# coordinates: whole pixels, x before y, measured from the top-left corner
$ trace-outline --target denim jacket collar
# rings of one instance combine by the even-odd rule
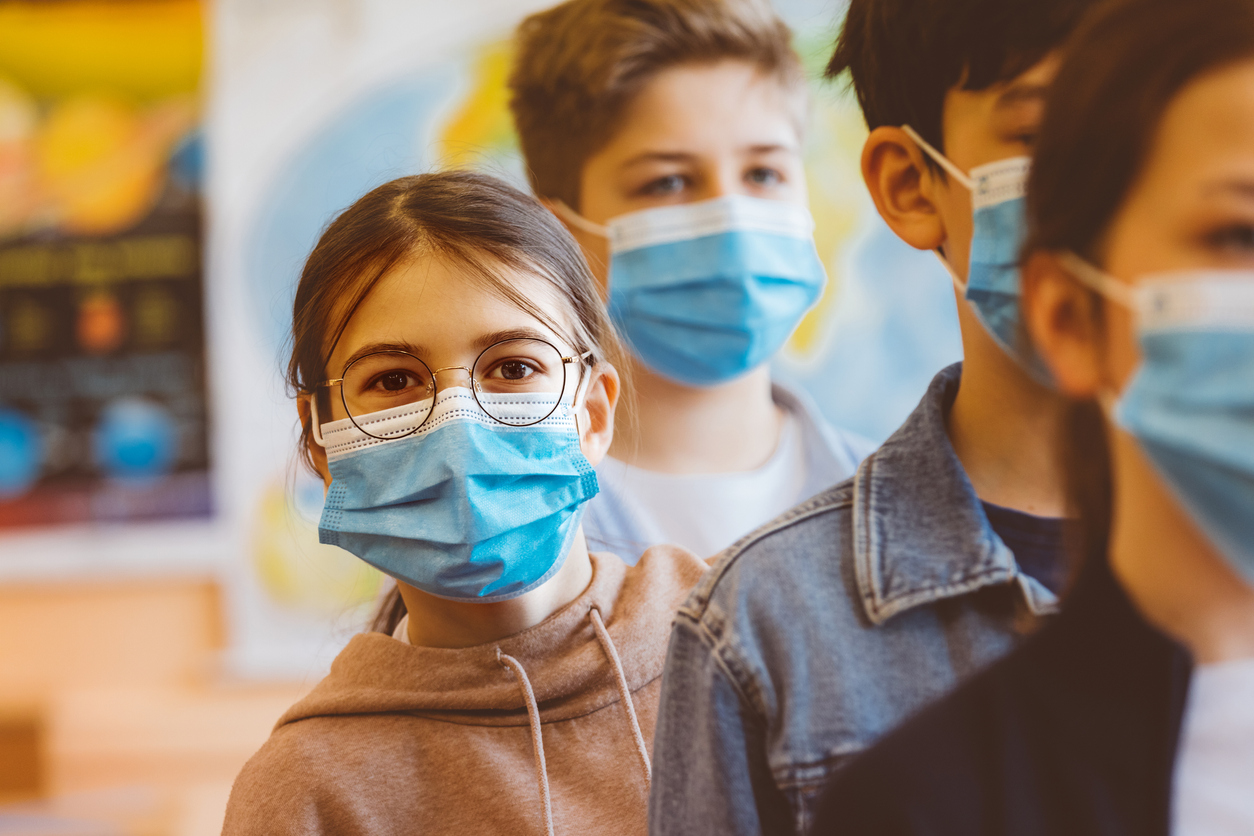
[[[860,596],[868,618],[876,625],[903,611],[996,584],[1017,583],[1031,612],[1038,615],[1056,611],[1057,596],[1020,570],[1011,551],[995,533],[946,433],[946,417],[957,393],[961,372],[961,363],[945,368],[935,377],[918,407],[892,437],[861,464],[855,477],[853,504],[855,567]]]

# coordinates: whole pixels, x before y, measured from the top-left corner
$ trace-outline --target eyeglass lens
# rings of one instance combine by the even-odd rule
[[[517,405],[526,398],[509,396],[542,396],[543,403],[552,398],[554,409],[565,388],[565,365],[557,348],[543,340],[513,339],[494,344],[479,355],[472,370],[473,391],[481,407],[495,420],[514,425],[536,423],[552,412],[538,417],[532,409],[521,415]],[[348,415],[359,428],[371,435],[368,415],[407,406],[417,406],[411,426],[415,429],[425,421],[433,406],[437,383],[430,367],[420,359],[407,353],[397,351],[369,354],[353,362],[343,373],[342,396]],[[444,386],[456,385],[445,379]]]

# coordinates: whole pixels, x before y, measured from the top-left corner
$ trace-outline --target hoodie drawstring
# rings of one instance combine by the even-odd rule
[[[628,716],[638,753],[640,757],[647,791],[651,789],[651,765],[644,737],[642,733],[623,667],[620,658],[604,624],[599,610],[593,607],[590,611],[590,618],[602,647],[613,668],[620,695]]]
[[[502,652],[498,646],[496,650],[498,661],[513,673],[523,694],[531,729],[546,836],[554,836],[552,807],[539,711],[533,688],[524,669],[517,659]],[[620,696],[627,713],[635,743],[643,768],[646,790],[651,790],[651,764],[622,663],[598,609],[591,607],[589,615],[598,639],[613,669]]]
[[[538,707],[532,686],[522,665],[514,658],[502,652],[498,646],[497,651],[498,661],[508,667],[514,674],[522,691],[527,709],[537,767],[538,778],[546,836],[554,836],[551,801]]]

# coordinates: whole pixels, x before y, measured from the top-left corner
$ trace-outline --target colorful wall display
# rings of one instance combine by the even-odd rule
[[[199,0],[0,0],[0,577],[214,568],[228,585],[231,670],[244,676],[315,678],[370,615],[388,581],[346,552],[316,542],[323,486],[297,462],[297,415],[283,378],[292,296],[303,260],[330,219],[368,189],[394,177],[444,165],[472,165],[525,185],[506,102],[510,31],[522,17],[553,0],[477,0],[463,4],[380,0]],[[861,183],[857,160],[866,129],[849,95],[819,78],[842,11],[836,0],[776,0],[815,79],[806,161],[818,245],[830,275],[829,289],[775,364],[779,375],[805,387],[834,422],[881,440],[907,415],[936,370],[961,355],[950,283],[934,259],[903,246],[879,221]]]
[[[203,13],[198,0],[107,2],[72,0],[58,4],[0,2],[0,532],[68,524],[205,518],[213,513],[204,316],[202,147],[199,92],[203,47]]]

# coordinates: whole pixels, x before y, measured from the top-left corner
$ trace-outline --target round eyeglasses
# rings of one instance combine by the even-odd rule
[[[356,358],[345,368],[341,378],[322,381],[318,387],[339,386],[345,413],[359,430],[374,438],[393,439],[417,432],[431,415],[438,388],[437,373],[459,370],[469,372],[474,397],[483,411],[497,422],[513,426],[529,426],[547,419],[562,401],[567,387],[566,367],[571,364],[581,364],[593,356],[591,351],[565,357],[557,347],[542,339],[516,338],[495,343],[480,353],[471,368],[455,366],[433,370],[417,356],[400,350],[379,351]],[[407,406],[415,406],[415,423],[404,432],[381,435],[371,432],[364,418],[372,414]],[[510,395],[537,396],[544,405],[552,399],[552,406],[539,418],[533,412],[521,418],[517,406],[520,399],[505,397]]]

